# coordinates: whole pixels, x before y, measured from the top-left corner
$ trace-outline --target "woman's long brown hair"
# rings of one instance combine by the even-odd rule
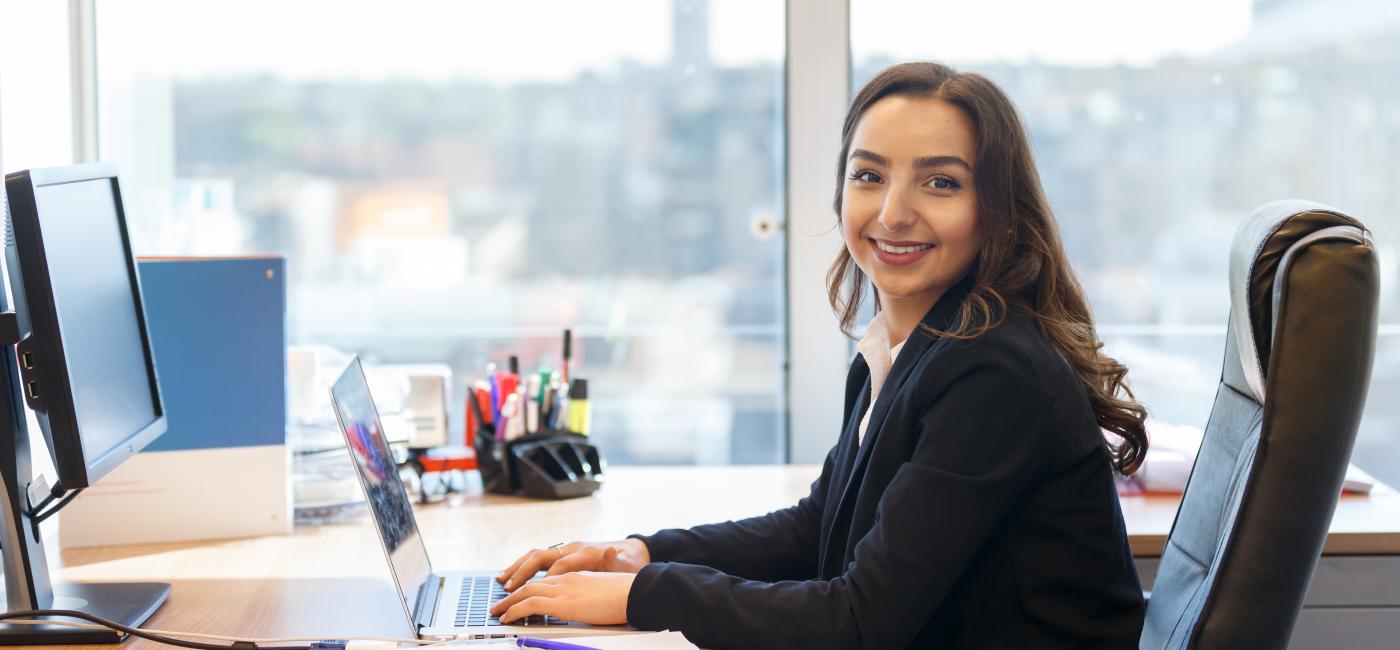
[[[910,62],[890,67],[871,80],[854,99],[845,119],[837,168],[836,213],[840,219],[847,158],[856,125],[867,110],[879,100],[894,95],[937,98],[961,109],[973,124],[977,144],[974,177],[979,209],[977,219],[985,240],[971,270],[973,285],[948,330],[932,332],[939,337],[973,340],[999,325],[1008,308],[1032,316],[1041,332],[1068,362],[1087,392],[1099,426],[1122,439],[1118,445],[1105,440],[1115,469],[1126,476],[1137,470],[1145,457],[1148,441],[1144,425],[1147,410],[1135,400],[1125,381],[1127,368],[1103,353],[1085,294],[1071,268],[1035,167],[1027,136],[1012,102],[998,87],[980,74],[962,73],[936,62]],[[849,336],[866,289],[866,278],[844,246],[827,275],[829,300],[840,319],[842,330]]]

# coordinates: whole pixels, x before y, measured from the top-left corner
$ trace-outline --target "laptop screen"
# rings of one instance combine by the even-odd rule
[[[356,357],[336,381],[331,392],[338,419],[389,562],[409,620],[413,620],[415,606],[431,570],[426,551],[419,534],[411,504],[387,441],[358,357]]]

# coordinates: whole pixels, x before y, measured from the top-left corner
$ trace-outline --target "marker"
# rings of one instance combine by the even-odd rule
[[[502,415],[504,419],[504,440],[511,440],[521,436],[524,428],[524,419],[518,393],[513,393],[508,396]]]
[[[476,436],[485,434],[488,428],[492,426],[486,419],[481,403],[482,399],[489,399],[489,390],[480,385],[467,387],[467,399],[470,407],[467,416],[467,424],[464,441],[469,447],[473,446]]]
[[[497,376],[493,373],[488,375],[489,407],[492,413],[492,421],[496,423],[500,423],[502,414],[501,410],[503,398]],[[501,432],[501,428],[497,427],[498,438]]]
[[[589,435],[590,424],[587,379],[574,379],[570,386],[568,408],[568,430],[585,436]]]
[[[532,397],[542,404],[545,402],[545,395],[551,380],[552,373],[547,370],[541,370],[536,377],[531,377],[531,389]]]
[[[517,647],[538,648],[549,650],[600,650],[594,647],[554,640],[549,640],[525,637],[517,637],[516,642]]]
[[[531,375],[528,379],[526,388],[525,425],[526,433],[534,433],[540,430],[540,402],[538,398],[541,390],[541,381],[539,376]]]
[[[525,423],[526,433],[534,433],[539,432],[542,428],[540,425],[540,404],[532,399],[527,403]]]
[[[567,385],[561,385],[556,400],[556,404],[553,421],[553,428],[557,430],[564,430],[568,421],[567,417],[569,412],[569,400],[567,390]]]
[[[566,328],[563,333],[563,361],[561,369],[562,379],[563,383],[567,385],[569,381],[571,358],[572,336],[571,329]]]
[[[496,379],[499,385],[499,391],[500,407],[503,408],[505,402],[510,395],[516,394],[519,387],[519,375],[507,372],[497,374]]]

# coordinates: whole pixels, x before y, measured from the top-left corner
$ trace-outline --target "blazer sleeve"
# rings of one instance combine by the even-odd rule
[[[911,460],[902,465],[880,499],[873,528],[855,547],[855,559],[841,576],[828,580],[761,582],[726,574],[716,568],[676,563],[650,564],[637,575],[628,597],[628,623],[641,629],[680,630],[692,642],[704,647],[905,647],[911,642],[1038,472],[1038,456],[1050,407],[1044,391],[1028,374],[1001,366],[953,371],[956,378],[918,421],[918,440]]]
[[[762,581],[811,578],[815,576],[820,525],[836,450],[835,446],[825,460],[821,474],[812,484],[810,493],[794,506],[743,520],[703,525],[687,529],[666,529],[651,535],[631,535],[646,544],[653,563],[661,562],[705,566],[726,574]]]

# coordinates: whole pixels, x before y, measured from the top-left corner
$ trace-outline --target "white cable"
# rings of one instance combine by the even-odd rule
[[[392,637],[340,637],[334,636],[302,637],[248,638],[191,632],[158,630],[147,628],[132,628],[147,634],[176,637],[218,640],[266,645],[280,643],[305,642],[312,643],[332,639],[343,639],[347,641],[364,641],[414,645],[423,648],[445,644],[436,640],[412,639]],[[22,619],[2,621],[5,624],[32,625],[55,625],[85,629],[94,629],[107,630],[114,629],[107,626],[93,623],[61,620],[43,620]]]

